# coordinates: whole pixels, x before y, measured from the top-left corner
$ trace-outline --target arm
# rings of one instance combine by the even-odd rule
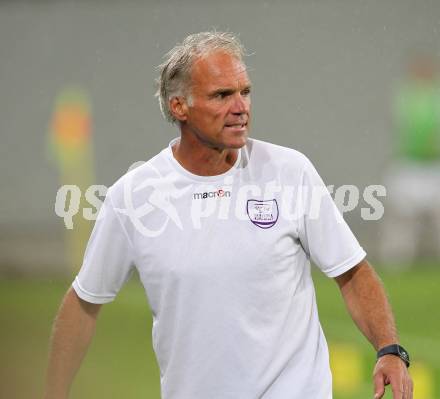
[[[95,331],[96,319],[100,309],[101,305],[86,302],[79,298],[73,288],[70,288],[64,298],[53,327],[46,381],[45,399],[67,399],[72,382],[77,371],[86,353]]]
[[[399,342],[392,311],[381,282],[372,267],[364,260],[356,266],[335,279],[339,286],[346,305],[351,316],[358,327],[374,347],[376,351],[385,346]],[[385,385],[391,384],[393,393],[393,399],[412,399],[412,382],[404,362],[399,358],[393,355],[385,355],[377,361],[374,371],[375,399],[383,397]]]

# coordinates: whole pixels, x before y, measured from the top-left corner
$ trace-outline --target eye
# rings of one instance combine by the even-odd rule
[[[230,95],[230,92],[228,91],[223,91],[216,93],[215,97],[220,99],[224,99]]]
[[[240,93],[244,96],[249,96],[251,93],[251,89],[249,88],[247,88],[245,89]]]

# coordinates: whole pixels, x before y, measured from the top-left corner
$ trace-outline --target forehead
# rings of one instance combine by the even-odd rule
[[[250,84],[249,78],[247,74],[246,66],[239,60],[231,55],[221,51],[218,51],[197,59],[194,63],[191,72],[191,77],[193,89],[204,89],[209,90],[221,87],[237,87],[246,86]]]

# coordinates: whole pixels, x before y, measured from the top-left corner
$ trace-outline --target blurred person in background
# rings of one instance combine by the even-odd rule
[[[243,59],[244,48],[231,33],[205,32],[189,36],[170,51],[161,67],[158,95],[163,116],[178,126],[180,134],[168,147],[143,165],[123,176],[109,190],[87,247],[82,268],[65,297],[54,325],[48,369],[45,399],[65,399],[94,334],[96,321],[101,305],[112,301],[135,268],[145,288],[153,315],[153,344],[161,374],[162,399],[331,399],[332,385],[327,344],[320,325],[310,267],[311,258],[323,272],[337,282],[352,318],[378,352],[374,373],[375,398],[382,398],[387,384],[391,384],[394,399],[412,399],[412,383],[407,370],[409,359],[407,352],[400,346],[393,315],[382,285],[353,234],[341,217],[325,185],[311,163],[303,154],[291,149],[248,138],[251,112],[251,85]],[[296,204],[300,217],[290,219],[278,214],[283,195],[277,190],[262,195],[261,186],[272,185],[316,189],[321,193],[318,215],[313,216],[307,199]],[[227,213],[229,199],[245,218]],[[219,207],[217,212],[207,213],[208,204]],[[132,211],[145,210],[144,217]]]
[[[380,248],[382,261],[395,267],[407,267],[422,255],[422,248],[427,247],[423,239],[427,239],[436,252],[435,256],[440,260],[440,90],[437,61],[434,56],[426,52],[416,52],[409,60],[406,78],[401,84],[396,94],[393,105],[394,135],[394,159],[385,176],[385,185],[387,189],[387,205],[380,243]]]

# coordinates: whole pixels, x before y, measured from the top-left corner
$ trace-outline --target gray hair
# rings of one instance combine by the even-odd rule
[[[158,98],[161,111],[166,120],[172,123],[176,123],[176,119],[172,114],[169,107],[169,102],[173,97],[180,96],[186,96],[191,104],[191,99],[190,86],[191,82],[190,75],[191,69],[197,58],[207,55],[217,50],[222,50],[235,57],[242,62],[245,54],[245,50],[239,39],[229,32],[208,31],[189,35],[184,39],[182,43],[178,44],[165,55],[165,62],[158,66],[160,72],[157,82],[158,88],[155,94]]]

